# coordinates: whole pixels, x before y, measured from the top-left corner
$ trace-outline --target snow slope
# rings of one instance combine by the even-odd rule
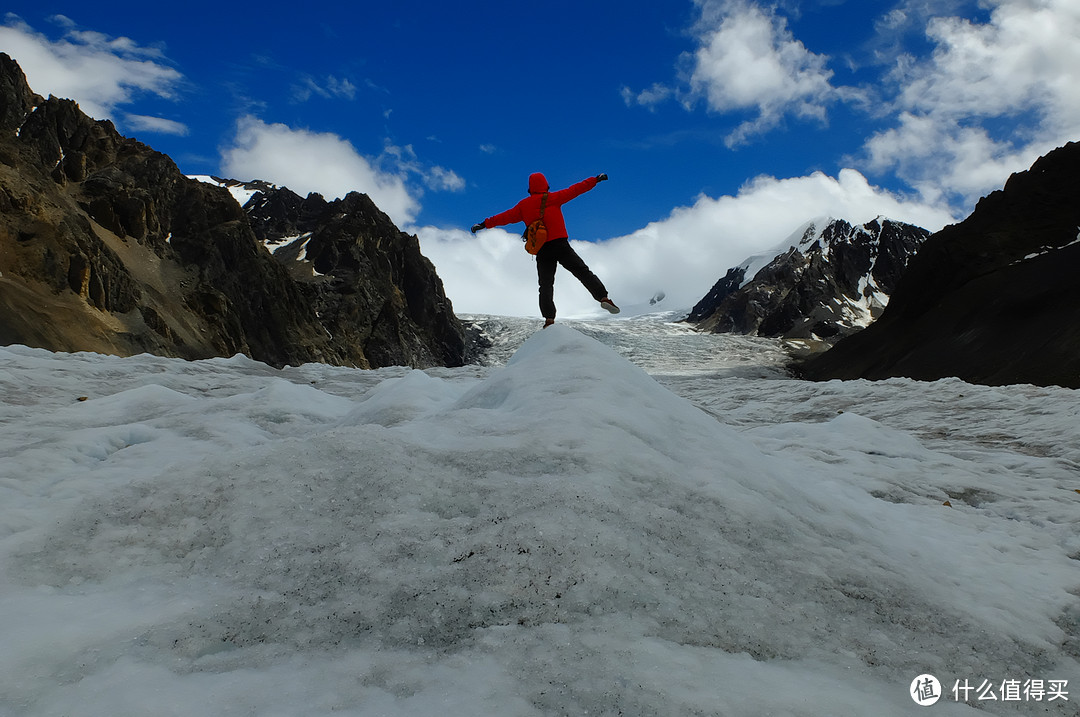
[[[809,384],[782,378],[772,342],[713,339],[711,354],[681,327],[655,321],[573,322],[528,334],[535,322],[491,319],[490,330],[509,341],[506,362],[460,369],[363,371],[312,365],[278,371],[241,357],[195,362],[141,356],[127,359],[6,347],[0,379],[0,715],[159,715],[599,715],[902,715],[919,709],[907,693],[916,675],[934,672],[949,691],[956,680],[1077,680],[1080,446],[1075,392],[1061,389],[975,387],[957,381]],[[978,703],[992,712],[1078,715],[1070,700]],[[973,694],[966,705],[947,697],[933,708],[940,714],[975,714]]]

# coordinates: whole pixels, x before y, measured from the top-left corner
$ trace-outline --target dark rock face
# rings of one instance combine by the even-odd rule
[[[273,251],[273,255],[302,285],[328,332],[362,344],[368,357],[378,365],[400,364],[409,356],[436,355],[454,358],[453,363],[460,364],[464,353],[464,335],[431,263],[421,254],[417,237],[400,232],[366,195],[351,192],[345,198],[329,202],[316,193],[303,199],[286,188],[265,187],[243,207],[258,239]],[[428,327],[424,335],[412,330],[414,326]]]
[[[1080,282],[1077,277],[1080,260],[1080,143],[1071,143],[1039,159],[1028,171],[1013,175],[1002,189],[982,199],[970,217],[933,235],[909,265],[882,317],[871,327],[805,363],[799,370],[809,378],[883,378],[901,376],[927,380],[953,376],[972,382],[994,385],[1018,383],[1080,387]]]
[[[687,320],[704,330],[786,338],[813,339],[831,342],[860,330],[880,315],[909,259],[930,233],[925,230],[908,224],[880,218],[861,226],[853,226],[842,220],[823,219],[810,222],[785,243],[786,249],[751,258],[730,270],[694,308]]]
[[[33,95],[15,61],[0,55],[0,341],[64,351],[87,350],[125,355],[142,352],[189,358],[245,354],[275,366],[313,362],[373,367],[395,364],[416,366],[459,365],[464,358],[464,334],[431,264],[420,253],[416,238],[402,233],[364,195],[354,194],[330,205],[317,197],[291,199],[317,242],[319,273],[297,271],[294,262],[276,260],[255,235],[270,235],[269,218],[252,221],[226,189],[186,178],[168,157],[117,133],[111,123],[90,120],[70,101]]]

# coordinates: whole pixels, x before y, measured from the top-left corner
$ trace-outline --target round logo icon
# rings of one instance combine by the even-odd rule
[[[938,679],[934,676],[930,674],[922,674],[915,678],[911,683],[909,693],[914,701],[921,706],[929,706],[934,704],[941,698],[941,685]]]

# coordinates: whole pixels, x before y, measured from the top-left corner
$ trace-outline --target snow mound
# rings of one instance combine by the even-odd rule
[[[1077,580],[1054,535],[1020,520],[1009,526],[989,517],[958,523],[940,502],[906,492],[906,503],[881,497],[881,484],[945,460],[955,476],[975,468],[927,450],[910,436],[849,412],[823,424],[783,424],[740,433],[674,394],[603,344],[559,324],[530,336],[506,365],[481,376],[446,378],[412,370],[386,377],[350,400],[272,376],[246,377],[228,393],[214,392],[212,380],[192,390],[138,387],[75,406],[100,433],[71,438],[41,432],[36,451],[91,442],[104,447],[91,461],[56,462],[44,477],[26,457],[18,491],[66,506],[33,527],[16,518],[0,553],[0,566],[11,584],[0,593],[0,708],[24,714],[236,713],[396,715],[701,714],[910,714],[909,681],[925,671],[977,676],[986,664],[1010,665],[1018,675],[1052,678],[1047,656],[1060,650]],[[945,715],[968,710],[943,702]]]

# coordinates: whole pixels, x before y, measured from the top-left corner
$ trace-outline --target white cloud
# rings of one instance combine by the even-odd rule
[[[624,102],[651,106],[678,96],[689,109],[703,98],[709,109],[721,113],[750,111],[757,115],[736,128],[725,140],[729,146],[737,145],[776,126],[785,115],[825,121],[827,105],[846,94],[831,85],[832,71],[827,68],[828,57],[809,51],[788,29],[786,19],[748,0],[695,0],[701,15],[693,30],[699,48],[683,56],[682,63],[688,67],[680,87],[669,87],[658,83],[647,89],[636,93],[628,88],[623,89]]]
[[[694,53],[694,66],[689,79],[691,92],[705,97],[711,109],[722,112],[744,109],[757,109],[759,117],[739,131],[743,134],[769,129],[786,112],[821,119],[825,114],[825,106],[834,92],[830,84],[832,72],[826,68],[827,57],[811,52],[790,34],[784,18],[768,13],[753,3],[727,1],[721,4],[706,1],[701,3],[700,46]]]
[[[450,191],[454,192],[463,190],[465,186],[465,181],[453,171],[439,166],[428,167],[420,161],[412,145],[397,146],[388,140],[384,144],[384,149],[380,160],[383,165],[392,165],[394,171],[417,175],[428,188],[437,191]]]
[[[897,126],[873,135],[866,144],[871,170],[893,171],[933,201],[943,196],[961,200],[970,208],[977,198],[1000,186],[1009,173],[1027,168],[1039,155],[1080,136],[1080,5],[1074,0],[992,0],[989,20],[982,24],[955,17],[938,17],[927,20],[926,35],[935,45],[934,53],[925,59],[902,58],[889,79],[896,85]]]
[[[66,29],[64,37],[55,41],[36,31],[12,13],[8,14],[0,28],[0,47],[17,61],[22,68],[32,89],[39,94],[74,99],[85,113],[98,119],[115,119],[116,107],[132,102],[138,93],[149,93],[166,98],[173,98],[177,86],[183,79],[181,73],[166,64],[159,50],[140,46],[128,38],[115,38],[99,33],[79,30],[70,20],[59,15],[53,19]]]
[[[332,75],[320,82],[309,76],[305,76],[293,90],[293,96],[296,101],[301,102],[307,101],[313,96],[318,96],[324,99],[355,99],[357,87],[347,79],[340,79]]]
[[[403,171],[382,171],[377,166],[378,160],[371,160],[361,155],[350,142],[332,133],[319,133],[289,127],[283,124],[269,124],[248,115],[239,120],[234,145],[223,150],[221,171],[224,175],[241,180],[261,179],[285,186],[300,194],[317,192],[329,199],[342,197],[352,191],[365,193],[400,226],[411,224],[420,208],[418,201],[407,188]]]
[[[1026,169],[1038,156],[1080,136],[1080,4],[1073,0],[981,0],[978,4],[989,13],[984,23],[952,15],[972,11],[974,0],[901,0],[879,17],[873,44],[884,71],[874,91],[880,96],[876,102],[852,102],[853,106],[892,123],[863,141],[864,156],[847,160],[874,172],[894,175],[921,193],[925,201],[934,204],[946,200],[968,212],[980,196],[1000,187],[1010,173]],[[764,2],[753,0],[694,0],[701,14],[692,31],[698,49],[683,56],[681,83],[639,90],[623,89],[625,103],[652,107],[674,97],[690,108],[702,102],[712,111],[729,115],[748,112],[753,116],[727,135],[725,142],[733,147],[776,126],[785,116],[825,120],[830,103],[866,100],[871,89],[834,85],[826,56],[812,52],[792,34],[785,19]],[[918,31],[931,43],[932,51],[916,57],[902,48]]]
[[[236,136],[231,145],[222,150],[221,173],[240,180],[261,179],[285,186],[300,194],[318,192],[328,199],[339,198],[354,190],[366,194],[400,227],[410,229],[420,209],[421,189],[408,184],[410,177],[415,177],[433,191],[461,191],[465,186],[465,180],[451,170],[438,166],[426,166],[417,156],[411,145],[399,146],[387,141],[380,155],[373,157],[365,157],[347,140],[335,134],[294,128],[278,123],[270,124],[248,115],[238,120]]]
[[[936,203],[953,202],[958,196],[969,210],[980,197],[995,189],[1000,189],[1010,174],[1028,167],[1040,156],[1059,144],[1051,141],[1043,143],[1034,142],[1015,147],[1007,141],[997,141],[991,138],[987,130],[978,126],[966,127],[929,115],[918,115],[903,111],[900,116],[898,126],[875,135],[867,141],[865,147],[871,169],[894,172],[910,184],[926,201]]]
[[[873,40],[874,51],[880,53],[880,57],[884,58],[893,56],[900,51],[902,35],[910,34],[922,34],[931,18],[962,14],[977,4],[978,0],[902,0],[877,19],[875,23],[877,34]]]
[[[180,136],[188,136],[189,128],[183,123],[159,117],[130,114],[125,114],[124,119],[124,124],[137,131],[143,131],[147,132]]]
[[[453,171],[444,168],[440,166],[434,166],[429,169],[423,171],[423,178],[426,185],[430,188],[437,191],[450,191],[454,192],[461,191],[465,188],[465,180]]]
[[[658,291],[665,291],[668,308],[690,309],[728,269],[753,254],[775,246],[811,217],[827,214],[859,224],[881,215],[936,230],[956,219],[945,208],[902,197],[872,186],[859,171],[844,169],[835,178],[819,173],[787,180],[761,176],[749,182],[734,196],[700,197],[693,206],[676,208],[668,217],[629,235],[597,243],[576,242],[575,247],[606,285],[615,301],[627,306],[644,305]],[[424,227],[419,233],[423,252],[433,261],[458,312],[538,316],[535,265],[521,246],[520,236],[501,230],[485,230],[474,237],[463,231]],[[563,317],[596,312],[596,304],[572,276],[560,269],[556,282],[556,302]]]
[[[660,83],[654,83],[650,88],[637,92],[635,92],[628,87],[623,87],[621,93],[625,103],[629,106],[637,104],[652,108],[667,100],[676,94],[673,89]]]

